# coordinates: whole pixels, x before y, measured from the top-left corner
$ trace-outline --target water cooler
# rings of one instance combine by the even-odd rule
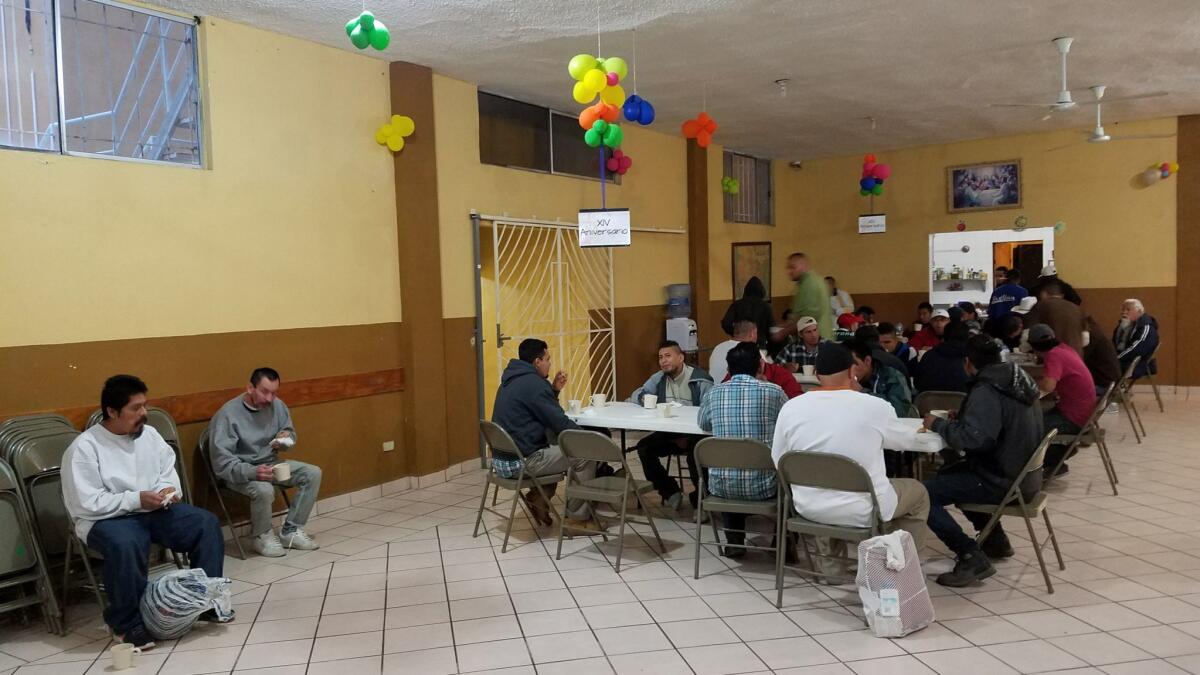
[[[684,352],[695,352],[698,348],[697,325],[695,321],[689,318],[667,318],[666,323],[666,339],[677,342]]]
[[[689,318],[690,312],[690,284],[673,284],[667,286],[667,293],[668,297],[666,326],[665,331],[666,339],[677,342],[685,352],[695,352],[698,348],[697,326],[695,321]]]

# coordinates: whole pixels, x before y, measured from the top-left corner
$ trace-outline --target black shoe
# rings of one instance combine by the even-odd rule
[[[998,560],[1012,557],[1015,553],[1006,535],[997,536],[994,532],[983,542],[980,548],[989,560]]]
[[[209,609],[198,616],[196,621],[211,623],[223,624],[232,622],[235,618],[235,614],[231,614],[228,619],[221,619],[217,614],[214,609]]]
[[[602,462],[597,465],[595,475],[597,478],[601,477],[614,476],[616,473],[612,465],[605,462]]]
[[[120,642],[131,644],[136,648],[142,651],[146,651],[155,647],[155,643],[143,626],[139,626],[128,631],[119,637]]]
[[[1069,473],[1069,466],[1064,462],[1055,473],[1054,476],[1059,477],[1063,476]]]
[[[958,588],[968,586],[994,575],[996,571],[986,555],[978,550],[968,554],[960,555],[952,571],[939,575],[936,580],[938,584],[949,587]]]
[[[727,546],[721,547],[721,555],[726,558],[736,559],[745,557],[747,550],[744,548]]]

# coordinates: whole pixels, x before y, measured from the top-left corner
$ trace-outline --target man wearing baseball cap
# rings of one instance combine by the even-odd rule
[[[822,339],[817,320],[809,316],[802,316],[796,323],[797,333],[800,339],[789,341],[776,359],[783,363],[794,372],[799,372],[804,365],[814,366],[819,352],[823,345],[828,344]]]
[[[1030,327],[1028,337],[1029,344],[1040,357],[1044,365],[1044,371],[1037,383],[1043,397],[1053,394],[1057,396],[1057,405],[1044,413],[1044,430],[1056,429],[1062,434],[1077,434],[1087,422],[1095,405],[1097,397],[1093,378],[1077,351],[1058,340],[1053,329],[1045,324],[1036,324]],[[1048,472],[1053,471],[1062,459],[1067,446],[1053,445],[1046,452],[1045,463]],[[1053,476],[1066,474],[1069,467],[1064,463]]]
[[[915,349],[918,353],[936,346],[942,341],[942,336],[946,326],[950,320],[949,313],[944,309],[936,309],[932,313],[928,324],[912,337],[909,342],[910,348]]]

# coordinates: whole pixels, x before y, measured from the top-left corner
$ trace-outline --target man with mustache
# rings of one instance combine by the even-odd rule
[[[175,468],[175,453],[154,428],[146,424],[147,386],[133,375],[115,375],[106,381],[101,396],[102,421],[77,436],[64,454],[61,472],[64,503],[80,540],[103,556],[102,576],[109,601],[103,617],[117,639],[145,650],[155,646],[142,621],[139,604],[147,583],[149,547],[152,542],[179,553],[186,553],[192,567],[202,568],[209,577],[223,577],[224,544],[217,518],[210,512],[179,502],[182,486]],[[200,616],[200,620],[218,621],[211,609]]]

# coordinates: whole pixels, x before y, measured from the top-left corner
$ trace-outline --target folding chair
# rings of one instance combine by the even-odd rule
[[[1041,488],[1027,501],[1019,488],[1029,474],[1042,468],[1046,451],[1055,438],[1057,431],[1052,429],[1048,433],[1010,487],[1003,500],[996,504],[958,504],[961,511],[971,511],[991,514],[986,526],[979,533],[976,540],[980,545],[990,535],[1002,516],[1019,516],[1024,520],[1049,594],[1053,594],[1054,590],[1043,556],[1043,549],[1047,543],[1052,543],[1060,570],[1066,569],[1046,507],[1047,495]],[[1034,531],[1032,522],[1038,515],[1042,516],[1048,531],[1048,539],[1040,542]]]
[[[919,416],[923,418],[934,410],[945,410],[957,412],[966,396],[964,392],[946,391],[925,391],[919,393],[914,401]]]
[[[210,483],[217,498],[218,504],[224,519],[224,524],[229,527],[231,535],[238,550],[240,559],[245,560],[246,554],[222,495],[222,491],[227,491],[249,501],[248,497],[232,491],[216,474],[211,461],[209,443],[210,445],[210,429],[206,428],[202,433],[197,448],[200,455],[200,459],[206,470]],[[283,486],[275,485],[286,506],[290,510],[290,502],[286,490]]]
[[[480,420],[480,429],[489,451],[489,467],[484,484],[473,536],[477,538],[485,510],[499,516],[505,515],[485,506],[489,489],[494,485],[493,506],[495,506],[499,488],[513,491],[501,553],[505,553],[511,532],[518,502],[532,523],[536,521],[521,497],[521,488],[525,485],[532,485],[542,497],[543,503],[550,505],[550,500],[541,486],[556,484],[565,477],[565,472],[538,476],[534,476],[526,472],[524,459],[518,447],[507,431],[495,423],[487,420]],[[515,479],[502,476],[496,472],[494,464],[496,450],[520,458],[519,471]]]
[[[783,499],[777,486],[775,498],[763,501],[733,499],[707,495],[706,484],[709,469],[727,469],[776,472],[770,448],[761,442],[752,439],[710,438],[701,439],[695,448],[697,468],[699,475],[698,498],[696,510],[696,537],[694,578],[699,579],[700,553],[702,546],[721,546],[715,514],[720,513],[735,513],[764,516],[777,521]],[[714,537],[714,544],[702,544],[702,514],[707,511],[714,515],[710,519]],[[777,538],[775,546],[766,547],[744,544],[730,544],[726,542],[724,546],[752,550],[777,551],[781,543]],[[748,536],[748,530],[730,530],[721,526],[724,531],[738,531]]]
[[[1114,497],[1118,494],[1117,485],[1119,481],[1106,442],[1104,429],[1100,425],[1100,421],[1116,389],[1117,383],[1112,383],[1105,390],[1104,394],[1099,397],[1093,410],[1087,421],[1077,434],[1057,434],[1048,444],[1055,446],[1068,446],[1062,457],[1048,473],[1044,473],[1043,482],[1047,484],[1057,477],[1057,473],[1065,462],[1076,453],[1083,444],[1095,444],[1100,454]]]
[[[1154,370],[1157,368],[1156,356],[1161,344],[1152,352],[1148,360],[1148,365],[1146,377],[1149,381],[1157,403],[1161,413],[1165,412],[1164,406],[1156,383]]]
[[[573,498],[596,502],[603,502],[615,506],[620,505],[618,545],[614,570],[619,574],[624,541],[624,534],[627,518],[628,498],[633,497],[645,515],[659,545],[660,551],[665,552],[665,548],[653,519],[641,496],[653,490],[650,481],[634,480],[620,448],[612,439],[597,432],[572,429],[559,434],[559,446],[568,460],[620,463],[623,476],[606,476],[584,481],[578,479],[572,462],[567,471],[567,480],[563,497],[564,502],[563,513],[560,517],[556,558],[561,560],[563,536],[566,518],[566,500]],[[607,530],[583,530],[589,534],[599,534],[607,538]],[[599,516],[592,515],[599,522]]]
[[[816,577],[841,580],[841,578],[818,570],[803,535],[847,541],[856,544],[872,537],[884,534],[884,523],[881,517],[878,500],[869,473],[860,465],[847,457],[825,453],[794,451],[785,454],[780,458],[778,468],[779,491],[783,494],[783,515],[779,519],[777,534],[776,570],[777,608],[781,608],[784,588],[783,575],[787,533],[798,533],[810,569],[794,568],[803,573]],[[855,527],[832,525],[809,520],[796,514],[792,491],[793,486],[817,488],[869,496],[871,503],[870,525],[866,527]],[[819,548],[815,553],[816,557],[855,562],[848,556],[834,556],[820,553]]]
[[[47,630],[61,635],[66,635],[61,609],[54,595],[45,556],[42,550],[25,502],[21,495],[21,487],[18,478],[6,462],[0,459],[0,591],[4,591],[5,600],[0,602],[0,613],[40,604]],[[24,589],[27,584],[34,584],[35,594],[27,595]]]
[[[1138,444],[1142,444],[1142,438],[1147,434],[1134,401],[1132,388],[1134,371],[1141,361],[1141,356],[1133,358],[1117,384],[1111,398],[1116,401],[1125,412]]]

